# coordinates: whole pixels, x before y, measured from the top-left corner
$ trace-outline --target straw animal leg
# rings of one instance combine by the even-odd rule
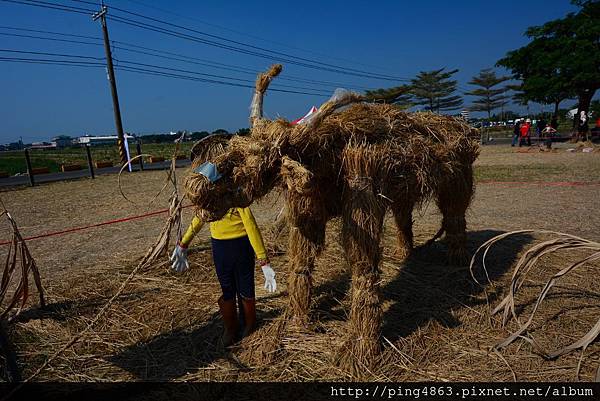
[[[413,224],[412,213],[413,205],[400,205],[396,204],[392,206],[392,210],[397,228],[397,236],[398,246],[394,255],[402,259],[409,257],[413,250],[414,243],[413,242],[413,233],[412,228]]]
[[[292,220],[289,239],[289,255],[290,261],[288,281],[289,303],[289,308],[291,315],[294,324],[301,327],[307,327],[309,322],[309,313],[312,294],[312,275],[314,268],[315,259],[322,250],[324,245],[325,237],[325,221],[314,221],[310,222],[304,221],[299,225],[295,224]]]
[[[442,225],[446,233],[445,239],[448,247],[448,263],[451,265],[466,265],[471,257],[466,248],[466,220],[465,215],[471,201],[473,190],[472,168],[470,165],[465,167],[462,173],[457,175],[456,179],[450,180],[443,185],[438,195],[438,206],[443,216]]]
[[[356,378],[373,364],[380,351],[379,341],[382,321],[382,314],[379,284],[380,273],[378,267],[381,254],[380,244],[385,208],[372,190],[365,185],[353,186],[352,183],[344,204],[342,242],[346,255],[347,260],[352,270],[351,308],[347,339],[341,350],[339,364]]]

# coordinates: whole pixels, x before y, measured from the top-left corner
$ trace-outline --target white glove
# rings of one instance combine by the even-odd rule
[[[187,258],[187,249],[178,244],[177,244],[169,260],[172,262],[172,269],[178,273],[181,273],[189,269],[189,264]]]
[[[265,281],[264,288],[269,292],[275,292],[277,285],[276,287],[275,273],[273,269],[271,268],[270,264],[267,263],[261,267],[264,275]]]

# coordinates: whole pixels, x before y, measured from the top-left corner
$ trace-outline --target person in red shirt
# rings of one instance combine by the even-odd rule
[[[526,122],[521,125],[520,130],[520,134],[519,147],[524,146],[525,142],[529,137],[530,131],[530,121],[529,118]]]

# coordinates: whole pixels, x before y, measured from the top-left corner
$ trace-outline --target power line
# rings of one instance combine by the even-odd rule
[[[62,5],[62,4],[42,2],[38,1],[34,2],[28,2],[16,0],[0,0],[1,1],[5,2],[18,4],[31,6],[49,9],[53,9],[63,11],[81,14],[88,15],[88,11],[84,12],[70,6]]]
[[[125,42],[119,41],[111,41],[114,43],[136,48],[147,50],[159,54],[154,54],[147,52],[138,50],[130,49],[120,46],[113,46],[117,49],[173,60],[194,64],[206,66],[210,68],[215,68],[228,70],[244,74],[249,74],[256,78],[257,71],[252,69],[208,60],[161,50],[154,49]],[[368,88],[353,84],[343,83],[339,83],[328,81],[313,80],[296,77],[292,75],[287,75],[283,77],[278,77],[278,80],[292,81],[297,82],[335,87],[343,87],[364,90]],[[170,55],[171,57],[162,56],[162,54]]]
[[[173,60],[206,67],[223,70],[228,70],[256,77],[256,70],[197,58],[180,54],[146,47],[126,42],[112,40],[113,49],[152,56],[173,61]],[[343,87],[351,89],[365,90],[369,88],[353,84],[332,82],[307,79],[291,76],[286,76],[277,79],[286,81],[304,83],[311,85],[327,86],[332,88]],[[92,42],[39,36],[0,32],[0,35],[51,41],[98,46],[102,46],[102,44]],[[30,29],[5,26],[0,26],[0,28],[29,32],[38,32],[69,37],[99,39],[89,36],[72,34],[61,32]],[[292,85],[275,84],[283,87],[300,88]],[[319,90],[316,88],[301,88],[304,89]],[[114,45],[115,43],[124,45],[125,46]],[[144,49],[149,51],[138,50],[136,49]],[[166,56],[162,54],[171,55]]]
[[[105,65],[103,63],[95,62],[80,61],[66,60],[62,60],[39,58],[34,58],[8,57],[4,57],[0,56],[0,61],[11,62],[16,62],[32,64],[49,64],[53,65],[76,66],[89,66],[102,67]]]
[[[262,53],[197,37],[146,23],[118,16],[112,15],[109,19],[128,25],[161,33],[197,42],[240,53],[296,65],[304,67],[347,75],[382,80],[395,81],[406,80],[405,78],[401,78],[369,73],[358,70],[343,67],[339,67],[329,64],[294,56],[290,56],[283,53],[266,49],[265,51],[275,54],[271,55]],[[95,12],[93,10],[56,3],[50,3],[42,1],[32,1],[27,2],[15,0],[0,0],[13,3],[84,14]],[[115,10],[125,13],[138,16],[164,24],[175,26],[193,32],[197,32],[205,36],[218,38],[221,40],[232,43],[239,43],[244,46],[259,49],[264,49],[259,47],[236,41],[173,24],[140,14],[131,12],[120,8],[115,8]],[[277,56],[279,54],[288,57],[293,57],[291,59]],[[301,60],[309,61],[308,63]]]
[[[138,17],[169,26],[198,34],[215,39],[264,52],[270,53],[288,58],[291,58],[314,64],[337,69],[343,69],[357,73],[375,76],[382,78],[394,80],[398,80],[400,78],[387,75],[372,73],[367,71],[344,67],[315,60],[292,55],[274,50],[226,38],[221,36],[208,33],[169,22],[113,6],[111,8],[120,12]]]
[[[188,76],[181,74],[169,73],[143,68],[123,66],[116,66],[115,68],[127,71],[143,73],[145,74],[162,76],[186,80],[204,82],[213,83],[245,88],[254,89],[254,85],[234,83]],[[328,94],[317,93],[296,91],[276,88],[271,88],[268,90],[278,92],[300,94],[310,95],[324,97],[328,97]]]
[[[135,66],[139,66],[160,69],[166,71],[187,74],[197,75],[211,78],[215,78],[246,83],[246,87],[254,88],[252,81],[245,79],[205,73],[194,71],[156,65],[114,58],[117,63],[129,64]],[[74,58],[79,59],[106,60],[104,57],[99,57],[60,53],[56,53],[33,51],[27,51],[11,49],[0,49],[0,53],[11,53],[48,56]],[[276,88],[286,88],[304,90],[304,91],[309,90],[313,92],[319,92],[325,96],[328,92],[318,89],[279,84],[274,87]]]
[[[201,78],[182,74],[178,74],[137,67],[122,66],[116,65],[115,69],[139,73],[143,75],[149,75],[166,77],[192,81],[239,87],[245,88],[254,89],[254,85],[230,82],[219,80]],[[30,64],[44,64],[66,66],[97,67],[105,67],[104,63],[84,61],[64,60],[59,59],[39,58],[5,57],[0,57],[0,62],[14,62]],[[323,97],[328,97],[328,95],[313,92],[299,91],[275,88],[269,88],[270,91],[294,94],[299,94]],[[27,52],[30,53],[43,53],[41,52]]]
[[[160,66],[144,63],[130,61],[113,58],[117,63],[121,63],[128,64],[145,67],[155,68],[159,68],[167,71],[171,71],[179,73],[198,75],[215,78],[225,79],[248,83],[251,84],[254,82],[245,79],[212,74],[208,74],[195,71],[185,70],[169,67]],[[322,92],[327,92],[311,88],[293,86],[278,84],[277,83],[276,87],[286,87],[296,89],[317,91]],[[250,86],[253,88],[255,86]]]
[[[317,60],[305,58],[293,55],[235,40],[221,36],[194,29],[156,18],[145,15],[114,6],[109,5],[110,8],[126,14],[141,18],[161,24],[191,32],[232,44],[245,47],[263,52],[271,53],[278,56],[282,56],[290,59],[294,59],[313,64],[331,68],[338,70],[343,70],[360,74],[369,75],[373,78],[391,80],[403,80],[403,78],[366,71],[327,63]],[[70,0],[80,3],[95,4],[87,1],[76,0]],[[217,42],[212,42],[212,45],[224,45]],[[129,20],[134,22],[143,23],[139,21]],[[236,48],[238,51],[243,49]],[[125,19],[127,18],[119,17]]]
[[[174,31],[162,28],[116,16],[109,17],[118,22],[161,33],[205,44],[211,45],[233,51],[237,51],[242,53],[264,58],[271,60],[278,60],[310,68],[316,69],[348,75],[379,79],[391,79],[354,73],[347,71],[325,68],[291,60],[279,59],[268,55],[237,48],[230,46],[221,44]],[[36,1],[37,4],[15,0],[0,0],[2,1],[45,8],[56,9],[62,11],[76,12],[86,14],[81,10],[88,10],[83,8],[74,9],[70,6],[62,5],[59,8],[53,6],[58,4],[40,1]],[[334,86],[355,87],[350,85],[325,82],[320,82],[315,80],[314,84],[321,84]],[[307,83],[314,83],[301,78],[296,78],[289,76],[281,79]],[[45,32],[52,33],[50,31]]]
[[[85,8],[74,6],[58,3],[39,0],[26,0],[27,2],[32,3],[37,3],[45,5],[58,6],[86,12],[94,12],[94,10],[93,9]],[[95,4],[90,2],[89,2],[88,4]]]
[[[112,15],[108,17],[111,20],[132,26],[179,38],[220,48],[244,54],[250,55],[275,61],[283,62],[313,69],[332,72],[341,74],[366,78],[394,81],[398,80],[357,73],[345,70],[338,70],[305,63],[289,59],[282,58],[244,49],[238,47],[227,45],[171,30],[133,20]]]
[[[103,45],[101,43],[97,43],[81,41],[65,39],[54,38],[50,38],[38,36],[30,35],[19,34],[9,33],[0,32],[0,35],[7,36],[24,38],[44,40],[47,41],[53,41],[67,43],[81,44],[101,46]]]
[[[92,56],[78,55],[58,53],[41,52],[33,51],[28,51],[9,49],[0,49],[0,52],[14,53],[23,54],[27,54],[40,55],[60,57],[67,57],[72,58],[85,59],[104,60],[104,57],[96,57]]]
[[[0,29],[5,29],[21,31],[27,32],[42,33],[63,36],[75,37],[77,38],[92,39],[100,41],[103,39],[93,36],[82,35],[69,33],[42,30],[25,28],[20,27],[8,26],[0,25]]]
[[[209,64],[195,62],[180,58],[169,57],[136,50],[129,49],[119,46],[115,46],[112,48],[135,53],[139,53],[156,57],[169,60],[174,60],[193,64],[197,64],[207,66],[214,68],[220,68]],[[177,71],[196,74],[215,77],[242,81],[249,82],[253,82],[246,79],[239,78],[233,77],[224,77],[219,75],[211,74],[204,73],[195,71],[189,71],[174,69],[171,70]],[[318,88],[312,88],[300,87],[292,85],[287,85],[279,83],[274,84],[278,87],[285,87],[299,89],[307,89],[319,91],[325,91]],[[234,69],[235,72],[247,74],[254,76],[256,76],[256,72],[249,72],[237,70]],[[305,82],[312,85],[322,84],[323,83],[309,82]],[[338,87],[341,85],[327,85],[333,87]],[[295,81],[292,79],[287,79],[290,81]],[[301,79],[297,81],[304,82]],[[121,60],[115,59],[119,62]]]
[[[144,7],[160,11],[160,12],[172,15],[176,17],[183,18],[194,21],[219,29],[231,32],[242,36],[251,38],[268,43],[287,48],[300,51],[335,60],[347,62],[354,64],[372,68],[376,68],[382,70],[381,66],[377,66],[363,63],[354,60],[331,56],[331,55],[300,47],[294,46],[255,35],[233,29],[220,25],[208,22],[201,19],[180,14],[136,0],[125,0],[131,3],[137,4]],[[70,0],[73,1],[90,4],[94,4],[91,2],[76,0]]]

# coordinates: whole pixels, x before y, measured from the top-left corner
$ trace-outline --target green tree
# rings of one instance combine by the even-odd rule
[[[493,114],[492,118],[496,117],[496,119],[514,120],[515,119],[519,118],[519,114],[515,112],[512,110],[507,110],[503,112],[501,116],[494,116]]]
[[[567,115],[569,111],[568,109],[559,109],[558,112],[558,120],[561,122],[565,122],[567,119]]]
[[[596,0],[574,0],[571,2],[581,8],[577,13],[570,13],[562,19],[550,21],[540,26],[530,27],[525,34],[532,40],[528,45],[510,52],[502,59],[498,61],[498,65],[504,66],[511,70],[514,77],[523,80],[523,94],[529,100],[544,103],[554,103],[557,114],[561,100],[577,96],[580,111],[588,112],[593,95],[600,87],[600,2]],[[574,124],[578,124],[579,112],[575,119]]]
[[[495,72],[491,68],[480,70],[479,75],[473,77],[469,84],[479,87],[465,94],[476,97],[469,109],[472,111],[478,111],[487,112],[488,120],[490,120],[492,111],[499,108],[503,108],[507,103],[507,98],[506,93],[509,88],[503,87],[498,88],[497,86],[511,78],[507,76],[497,76]]]
[[[518,105],[525,106],[527,110],[527,116],[530,116],[530,110],[529,103],[531,100],[527,95],[527,94],[524,90],[524,85],[521,83],[517,84],[507,85],[507,89],[513,91],[512,95],[511,100]]]
[[[394,104],[404,109],[411,107],[413,104],[411,100],[412,97],[411,92],[411,85],[402,85],[400,86],[384,89],[368,90],[364,93],[367,99],[374,102],[378,102],[390,104]]]
[[[453,95],[457,88],[457,81],[451,79],[452,75],[459,71],[458,70],[444,71],[445,68],[431,71],[421,71],[416,78],[411,80],[411,92],[415,99],[415,105],[424,105],[427,110],[437,112],[449,110],[456,110],[460,108],[462,104],[462,98],[458,95]]]
[[[554,114],[557,113],[561,102],[574,96],[573,88],[560,75],[558,70],[554,66],[554,62],[548,48],[539,42],[529,44],[529,47],[519,49],[508,53],[506,57],[498,61],[497,65],[505,67],[512,71],[513,77],[522,81],[518,88],[519,93],[515,93],[516,101],[521,104],[526,104],[531,101],[546,104],[554,104]]]
[[[197,141],[209,135],[210,135],[210,133],[206,131],[199,131],[201,132],[196,131],[192,133],[191,138],[193,141]]]

